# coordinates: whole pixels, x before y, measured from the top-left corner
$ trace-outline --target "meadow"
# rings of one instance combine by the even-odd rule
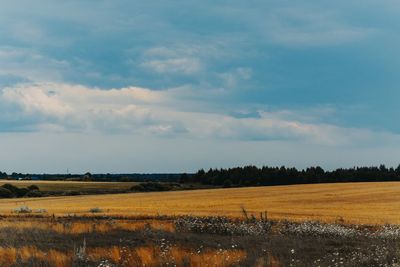
[[[218,189],[181,191],[117,194],[49,197],[41,198],[0,199],[0,214],[9,214],[14,209],[24,205],[28,206],[32,209],[46,209],[48,213],[63,216],[70,214],[82,215],[87,214],[90,209],[97,207],[106,215],[128,216],[149,215],[172,215],[220,216],[241,217],[241,207],[245,207],[249,213],[257,215],[261,212],[267,212],[269,218],[277,220],[283,219],[294,220],[317,220],[325,222],[334,222],[338,220],[356,224],[400,224],[400,182],[377,182],[373,183],[314,184],[310,185],[301,185]],[[66,188],[68,182],[56,182]]]
[[[400,194],[400,183],[388,182],[384,183],[358,183],[302,185],[160,192],[4,199],[0,199],[0,266],[25,266],[29,267],[56,266],[60,267],[77,266],[115,267],[120,266],[326,266],[399,266],[400,262]],[[33,181],[24,181],[24,186],[29,186]],[[68,182],[56,182],[64,186]]]
[[[126,218],[106,217],[88,217],[82,216],[56,217],[23,215],[3,217],[0,223],[0,266],[25,266],[33,267],[54,266],[61,267],[76,266],[111,267],[124,266],[128,267],[145,266],[267,266],[275,267],[290,266],[397,266],[400,262],[400,226],[390,226],[361,227],[353,225],[337,224],[325,224],[317,222],[307,222],[297,223],[286,221],[271,221],[264,218],[250,218],[232,219],[224,217],[205,217],[185,216],[169,217],[163,216]]]

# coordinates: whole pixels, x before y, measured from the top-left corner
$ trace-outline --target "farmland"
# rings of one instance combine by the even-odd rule
[[[399,262],[400,218],[400,183],[350,183],[216,189],[141,193],[91,195],[4,199],[0,200],[0,266],[7,266],[211,266],[396,266]],[[35,182],[38,186],[45,185],[52,190],[56,188],[70,188],[81,185],[87,187],[121,186],[122,184],[78,182]],[[31,185],[32,181],[16,182],[18,186],[25,187]],[[19,212],[23,206],[29,207],[28,212]]]
[[[184,191],[143,193],[82,196],[69,196],[42,198],[0,199],[0,213],[8,214],[15,208],[25,205],[33,209],[46,209],[49,214],[64,215],[69,214],[86,215],[89,209],[96,207],[102,208],[102,214],[111,215],[133,216],[142,215],[185,215],[190,214],[200,216],[220,216],[241,217],[241,206],[245,207],[249,212],[257,216],[261,212],[267,211],[269,218],[274,219],[305,220],[317,220],[327,222],[333,222],[339,219],[348,223],[367,224],[400,224],[400,182],[387,182],[385,183],[357,183],[304,185],[240,188]],[[66,187],[69,182],[58,182],[61,186]]]
[[[134,185],[138,184],[134,182],[96,182],[74,181],[42,181],[44,180],[37,181],[23,180],[19,181],[11,180],[0,180],[0,186],[6,184],[11,184],[18,187],[22,188],[34,184],[38,186],[40,190],[44,192],[53,191],[92,191],[112,189],[115,190],[127,190]]]

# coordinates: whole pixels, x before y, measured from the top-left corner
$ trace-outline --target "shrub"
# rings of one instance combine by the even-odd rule
[[[147,192],[160,191],[169,191],[173,189],[174,188],[170,185],[172,184],[167,184],[155,182],[145,182],[131,187],[131,191]]]
[[[5,188],[1,187],[0,188],[0,198],[12,198],[14,196],[12,192],[9,190]]]
[[[62,195],[67,196],[74,196],[81,195],[81,192],[77,191],[66,191],[62,193]]]
[[[15,193],[17,197],[22,197],[26,195],[29,191],[29,189],[25,188],[17,188],[16,192]]]
[[[36,185],[31,185],[26,188],[29,190],[35,190],[40,191],[39,187]]]
[[[19,189],[19,188],[11,184],[5,184],[1,186],[3,188],[8,190],[14,194],[16,194],[16,193]]]
[[[32,191],[28,191],[25,195],[25,197],[41,197],[43,196],[42,192],[41,192],[38,190],[30,190]]]
[[[13,193],[13,195],[17,197],[21,197],[25,196],[27,192],[29,192],[30,191],[26,188],[19,188],[11,184],[3,184],[2,187],[9,190]]]
[[[141,185],[143,184],[137,184],[139,185],[135,185],[130,188],[131,191],[137,191],[142,192],[140,191],[145,191],[145,188]]]

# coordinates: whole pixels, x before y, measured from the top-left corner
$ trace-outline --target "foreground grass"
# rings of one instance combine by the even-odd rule
[[[245,261],[246,253],[243,249],[232,248],[230,239],[222,236],[203,237],[199,234],[181,233],[175,231],[174,218],[123,219],[74,217],[66,218],[54,218],[48,217],[38,218],[21,216],[17,218],[9,217],[2,220],[0,224],[0,266],[28,266],[32,267],[53,266],[65,267],[70,266],[187,266],[232,266]],[[218,248],[214,245],[219,242]]]
[[[82,196],[57,197],[26,199],[0,199],[0,213],[7,214],[13,209],[25,204],[32,209],[46,209],[49,214],[63,215],[70,214],[82,215],[88,213],[88,209],[99,206],[102,210],[101,214],[129,216],[142,215],[185,215],[190,214],[204,216],[208,215],[238,217],[242,216],[240,207],[244,206],[249,212],[257,215],[261,212],[267,211],[269,219],[316,220],[327,222],[333,222],[338,220],[358,224],[400,224],[400,182],[386,182],[382,183],[358,183],[302,185],[222,189],[167,192]]]
[[[60,267],[75,266],[106,266],[110,267],[127,266],[267,266],[275,267],[282,266],[369,266],[400,266],[400,226],[363,226],[310,222],[268,221],[264,219],[231,219],[224,217],[195,217],[191,216],[171,217],[159,216],[124,219],[113,217],[54,217],[10,216],[3,218],[0,224],[0,266],[26,266],[33,267],[56,266]]]

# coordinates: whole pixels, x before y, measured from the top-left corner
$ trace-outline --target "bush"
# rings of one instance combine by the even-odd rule
[[[9,190],[5,188],[1,187],[0,188],[0,198],[12,198],[14,196],[12,192]]]
[[[131,191],[138,191],[140,192],[145,191],[145,188],[140,184],[136,185],[135,185],[130,188]]]
[[[145,182],[131,187],[131,191],[147,192],[162,191],[169,191],[173,189],[173,188],[170,184],[166,184],[154,182]]]
[[[2,187],[11,191],[15,197],[22,197],[26,195],[29,191],[27,188],[19,188],[11,184],[5,184],[0,187]]]
[[[17,197],[24,197],[29,191],[29,189],[25,188],[17,188],[17,191],[15,193]]]
[[[25,195],[25,197],[41,197],[43,196],[42,192],[41,192],[38,190],[30,190],[32,191],[28,191]]]
[[[31,185],[26,188],[29,190],[35,190],[40,191],[39,187],[35,185]]]
[[[81,195],[81,192],[77,191],[66,191],[61,194],[64,196],[74,196]]]
[[[3,185],[0,187],[7,189],[12,192],[14,193],[18,191],[19,189],[19,188],[11,184],[7,184],[9,183]]]

